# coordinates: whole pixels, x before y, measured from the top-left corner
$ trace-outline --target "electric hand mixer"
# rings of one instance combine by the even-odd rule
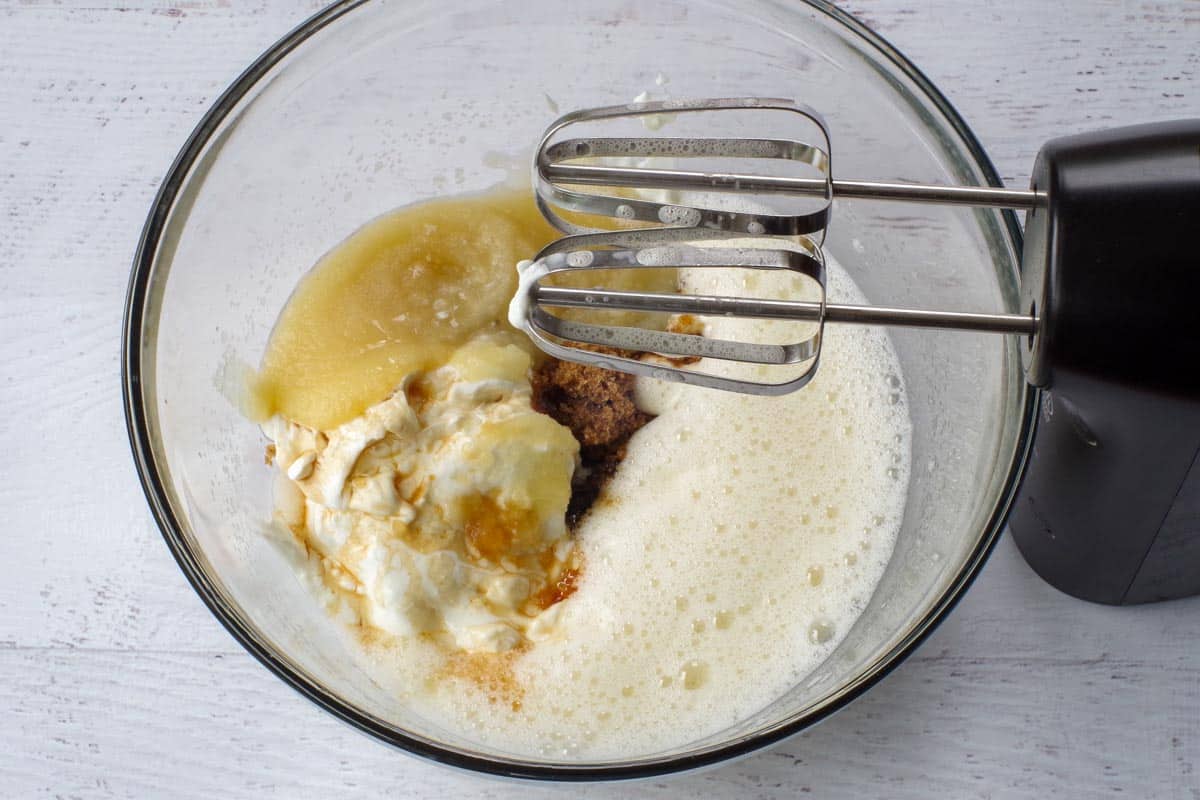
[[[828,127],[816,112],[786,99],[736,98],[641,103],[576,111],[549,126],[534,157],[537,203],[548,220],[569,235],[549,245],[524,269],[514,310],[536,345],[555,357],[712,388],[771,395],[800,389],[816,373],[825,323],[878,324],[1019,335],[1026,380],[1043,390],[1040,428],[1010,525],[1022,551],[1042,577],[1069,594],[1104,603],[1138,603],[1200,593],[1200,320],[1195,299],[1200,293],[1200,257],[1192,239],[1200,225],[1200,120],[1145,125],[1053,140],[1038,153],[1029,190],[836,180],[831,175]],[[827,303],[822,245],[834,198],[943,203],[1027,209],[1019,312],[948,311]],[[622,291],[554,285],[556,274],[665,267],[789,271],[818,286],[818,299],[799,300]],[[549,308],[612,310],[807,321],[812,329],[801,340],[784,344],[712,339],[695,333],[648,329],[562,318]],[[703,119],[719,134],[733,116],[759,115],[789,132],[762,137],[650,135],[666,117]],[[779,383],[704,370],[669,357],[796,367]],[[632,120],[644,123],[637,135],[572,134]],[[613,218],[623,227],[611,231],[586,225],[588,215]],[[708,169],[679,169],[680,163],[706,165]]]

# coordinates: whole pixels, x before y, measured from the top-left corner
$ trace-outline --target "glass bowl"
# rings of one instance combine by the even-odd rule
[[[386,742],[426,758],[488,773],[551,780],[621,779],[694,769],[763,748],[822,719],[874,684],[919,643],[971,582],[1000,531],[1024,463],[1034,417],[1015,339],[978,334],[895,329],[891,335],[906,377],[913,427],[913,471],[903,523],[893,557],[867,609],[829,658],[783,696],[750,717],[665,752],[631,752],[618,759],[536,758],[481,744],[416,717],[368,676],[336,623],[324,617],[265,532],[272,495],[259,433],[232,401],[238,371],[257,363],[277,314],[297,281],[318,257],[367,220],[396,207],[431,197],[481,190],[526,170],[531,147],[559,109],[628,102],[647,89],[682,97],[757,95],[794,98],[823,112],[831,128],[835,176],[998,186],[998,179],[976,140],[943,97],[892,47],[847,15],[824,3],[684,0],[496,3],[486,0],[339,2],[299,27],[264,54],[223,94],[186,143],[157,196],[134,263],[127,303],[123,363],[127,422],[139,475],[165,540],[196,591],[243,646],[287,683],[338,718]],[[825,245],[874,303],[981,310],[1016,308],[1020,233],[1011,211],[839,201]]]

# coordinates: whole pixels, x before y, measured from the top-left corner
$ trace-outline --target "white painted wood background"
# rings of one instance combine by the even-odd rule
[[[542,796],[556,790],[492,782],[417,762],[353,732],[304,701],[245,654],[206,611],[175,566],[148,514],[128,455],[120,408],[117,343],[127,275],[136,240],[156,187],[186,135],[221,89],[264,48],[320,6],[317,1],[0,0],[0,443],[0,797],[492,797]],[[772,751],[706,774],[646,785],[587,788],[585,796],[863,797],[1200,797],[1200,599],[1132,609],[1102,608],[1071,600],[1038,582],[1006,537],[963,604],[912,659],[844,713]],[[1007,182],[1023,186],[1039,143],[1052,136],[1101,126],[1200,114],[1200,3],[1195,0],[847,0],[846,7],[896,44],[943,89],[979,135]]]

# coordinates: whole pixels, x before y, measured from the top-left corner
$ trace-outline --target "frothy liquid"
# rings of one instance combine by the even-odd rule
[[[374,664],[406,690],[406,700],[424,717],[502,750],[535,757],[594,759],[644,754],[702,739],[754,714],[788,691],[838,646],[868,602],[892,552],[904,507],[910,463],[910,425],[898,360],[884,331],[854,326],[829,326],[818,374],[806,388],[785,397],[759,398],[645,380],[639,385],[640,403],[659,416],[634,436],[606,495],[576,531],[586,570],[574,596],[559,605],[554,636],[509,659],[503,679],[483,686],[469,676],[469,659],[428,678],[436,659],[419,641],[376,651]],[[829,262],[829,296],[848,302],[865,302],[840,265]],[[745,336],[748,323],[723,320],[711,325],[710,336]]]

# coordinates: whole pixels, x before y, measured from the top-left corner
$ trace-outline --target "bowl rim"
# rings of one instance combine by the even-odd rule
[[[157,193],[139,239],[128,285],[122,330],[121,375],[124,412],[129,442],[141,486],[160,532],[185,577],[213,615],[244,649],[285,683],[342,722],[385,743],[426,760],[477,773],[536,781],[582,782],[633,780],[698,770],[752,754],[799,733],[839,711],[898,667],[940,624],[975,579],[998,540],[1016,496],[1032,446],[1040,392],[1026,384],[1012,461],[982,536],[947,589],[895,647],[819,709],[762,732],[692,754],[640,760],[573,765],[510,760],[472,754],[400,731],[353,707],[276,655],[224,600],[219,589],[212,584],[181,532],[183,528],[168,498],[163,474],[154,458],[153,437],[142,393],[148,370],[142,363],[147,337],[144,329],[150,280],[166,223],[192,167],[228,114],[274,66],[314,34],[371,0],[339,0],[305,20],[267,49],[228,86],[195,127],[173,161]],[[827,0],[791,0],[813,8],[865,42],[916,86],[965,144],[966,150],[990,186],[1004,187],[994,166],[963,118],[931,81],[887,40]],[[1003,224],[1016,254],[1022,251],[1023,235],[1014,211],[1002,210]]]

